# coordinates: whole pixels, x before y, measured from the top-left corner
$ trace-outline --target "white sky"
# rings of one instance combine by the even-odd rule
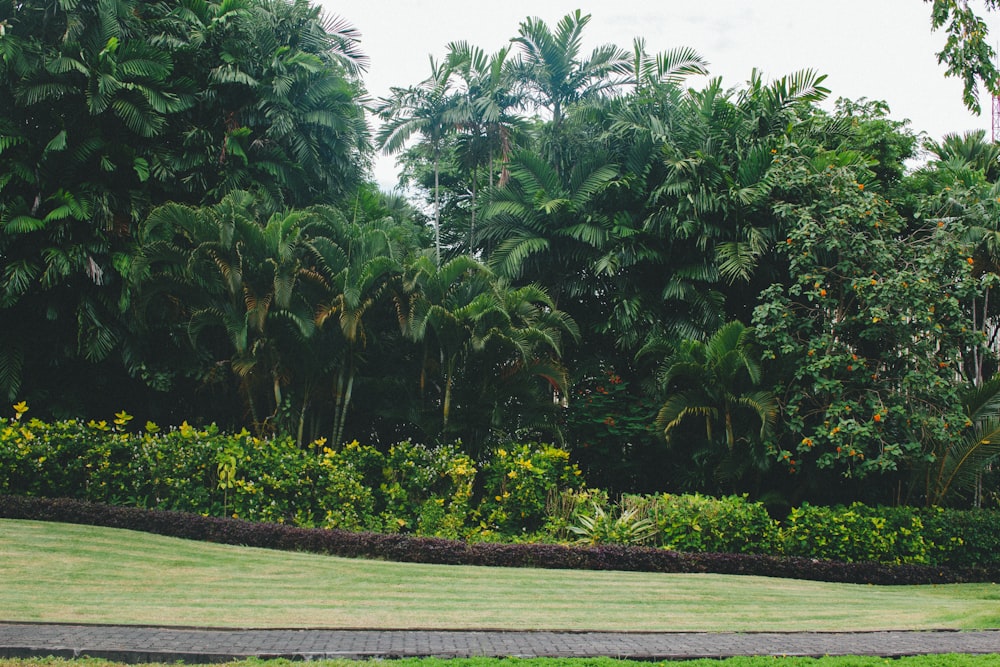
[[[529,16],[538,16],[554,28],[563,16],[578,8],[593,16],[584,33],[584,54],[597,45],[611,42],[630,50],[633,37],[644,37],[650,54],[683,45],[694,48],[709,62],[711,76],[721,76],[726,87],[742,85],[756,66],[769,80],[807,67],[828,75],[825,85],[831,90],[830,103],[838,97],[880,99],[889,103],[894,119],[910,119],[912,128],[937,139],[946,133],[981,128],[990,131],[990,99],[982,97],[984,115],[977,117],[966,111],[961,100],[961,81],[946,77],[935,55],[945,41],[943,32],[930,32],[930,4],[922,0],[508,0],[479,3],[473,0],[320,0],[325,12],[343,17],[362,32],[362,48],[372,61],[364,81],[372,98],[388,95],[389,87],[414,85],[429,75],[428,55],[442,59],[449,41],[466,40],[492,54],[516,35],[520,21]],[[396,185],[394,158],[379,158],[374,177],[386,189]],[[987,20],[992,41],[1000,40],[1000,14],[985,14],[981,2],[972,3]],[[700,89],[704,82],[690,78],[689,85]]]

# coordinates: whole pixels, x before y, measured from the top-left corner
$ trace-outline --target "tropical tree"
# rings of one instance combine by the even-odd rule
[[[567,168],[562,143],[562,133],[566,112],[573,104],[611,94],[625,83],[631,67],[629,53],[611,43],[596,47],[587,58],[581,53],[583,32],[592,17],[577,10],[561,18],[554,30],[539,18],[528,18],[520,24],[517,37],[512,39],[522,52],[516,75],[524,82],[527,99],[538,109],[544,110],[550,119],[546,126],[547,143],[546,151],[558,174]]]
[[[485,404],[476,413],[488,418],[490,424],[502,427],[504,418],[518,419],[508,411],[512,398],[531,376],[541,377],[550,391],[544,401],[552,405],[552,391],[566,393],[565,372],[558,363],[564,337],[579,338],[579,331],[572,319],[556,308],[544,290],[532,285],[516,288],[496,279],[484,265],[467,256],[460,256],[438,268],[426,257],[420,258],[408,269],[405,285],[410,296],[407,306],[407,330],[413,340],[423,344],[424,358],[420,373],[421,395],[428,397],[428,377],[436,370],[443,383],[434,404],[440,406],[442,432],[450,432],[456,383],[464,382],[466,405],[471,406],[478,400]]]
[[[988,29],[986,23],[965,0],[923,0],[932,3],[931,23],[933,31],[944,27],[947,35],[946,43],[938,55],[938,62],[947,66],[946,76],[957,77],[963,81],[963,101],[966,107],[976,113],[980,113],[979,88],[981,83],[992,95],[1000,94],[1000,75],[995,62],[995,52],[988,39]],[[996,0],[984,0],[984,6],[989,11],[995,11],[1000,5]]]
[[[393,238],[394,221],[386,219],[371,222],[357,221],[346,223],[339,211],[327,207],[316,211],[320,216],[337,220],[335,228],[338,233],[321,236],[310,241],[309,246],[316,262],[317,277],[324,291],[315,309],[315,322],[321,327],[334,329],[337,336],[322,338],[326,348],[323,355],[332,355],[335,367],[333,423],[331,441],[338,445],[343,442],[347,416],[351,403],[358,366],[369,336],[368,321],[374,308],[385,301],[402,274],[404,249]]]
[[[393,88],[390,96],[379,101],[375,111],[383,122],[376,136],[376,140],[381,149],[388,154],[394,154],[402,150],[409,139],[415,134],[421,135],[431,154],[434,177],[434,222],[436,262],[441,265],[440,164],[446,140],[453,132],[461,117],[456,110],[456,97],[451,88],[451,73],[448,68],[430,58],[431,75],[419,85],[406,88]]]
[[[754,331],[735,320],[723,326],[706,341],[690,339],[682,342],[676,353],[666,360],[660,378],[666,397],[656,417],[656,424],[670,444],[674,433],[683,422],[693,419],[701,421],[704,427],[704,454],[728,461],[730,467],[736,454],[737,441],[761,443],[776,423],[778,410],[777,399],[768,391],[756,388],[761,382],[759,352],[753,341]],[[753,416],[757,420],[756,435],[741,433],[739,421],[744,414]],[[757,468],[766,468],[765,457],[757,455]]]
[[[170,203],[154,210],[138,231],[139,253],[135,268],[136,288],[143,306],[165,298],[181,306],[183,322],[195,350],[201,345],[226,355],[221,359],[211,359],[208,371],[223,360],[237,380],[254,425],[261,430],[274,420],[283,404],[283,388],[293,381],[289,359],[294,346],[282,339],[309,338],[315,330],[312,304],[302,298],[299,282],[312,276],[302,257],[307,213],[275,214],[265,221],[258,220],[260,212],[251,194],[235,192],[213,207],[199,208]],[[212,338],[204,340],[203,332],[209,332]]]
[[[129,260],[132,230],[154,206],[170,201],[196,204],[212,202],[239,187],[268,191],[274,211],[289,202],[301,204],[341,195],[358,182],[368,135],[358,100],[362,90],[351,68],[360,64],[352,31],[342,23],[326,22],[307,3],[257,0],[188,3],[182,10],[165,3],[119,2],[22,2],[0,6],[0,99],[0,244],[5,262],[0,304],[7,318],[21,321],[56,354],[36,355],[20,340],[4,338],[3,372],[4,394],[17,394],[23,377],[45,377],[44,366],[58,367],[68,385],[114,375],[123,383],[122,366],[137,376],[142,364],[121,313],[124,306],[122,287]],[[66,391],[62,398],[97,399],[102,393]],[[37,396],[39,410],[61,398]],[[87,368],[97,362],[106,364],[99,374]]]
[[[929,459],[925,473],[926,485],[926,501],[928,505],[939,505],[959,497],[961,493],[977,492],[982,479],[982,472],[1000,457],[1000,377],[995,377],[979,386],[971,387],[963,394],[962,407],[966,418],[965,427],[961,435],[935,444],[933,455]],[[980,507],[981,498],[977,496],[974,500],[976,505]]]
[[[642,93],[645,89],[681,85],[690,75],[708,75],[708,62],[694,50],[688,47],[678,47],[653,55],[647,53],[645,39],[637,37],[633,41],[633,49],[631,57],[631,82],[635,87],[636,93]]]
[[[515,89],[514,62],[508,46],[489,56],[481,49],[466,42],[453,42],[448,45],[448,64],[462,84],[456,99],[456,117],[458,121],[458,133],[454,149],[457,162],[469,182],[469,209],[470,219],[467,246],[471,249],[475,247],[476,217],[479,203],[477,197],[480,187],[481,172],[485,170],[488,188],[495,185],[496,164],[501,164],[501,181],[506,182],[507,175],[506,166],[518,137],[524,130],[524,122],[514,111],[523,104]]]
[[[590,207],[596,197],[611,185],[619,172],[613,164],[579,163],[563,177],[551,164],[532,151],[523,150],[514,154],[509,168],[511,179],[508,185],[490,192],[490,202],[483,211],[482,239],[492,247],[489,263],[500,276],[513,280],[537,280],[552,291],[557,302],[563,294],[574,297],[594,286],[588,284],[589,261],[601,251],[615,228],[612,217]]]
[[[968,315],[968,305],[981,296],[982,283],[974,278],[971,248],[963,239],[963,225],[957,220],[931,219],[918,226],[906,220],[883,195],[857,179],[864,172],[856,167],[834,168],[823,154],[790,160],[783,167],[781,198],[776,200],[775,213],[786,223],[787,237],[777,250],[788,262],[792,284],[775,284],[762,293],[753,320],[764,350],[765,372],[773,381],[781,401],[783,423],[772,440],[773,454],[790,468],[804,473],[812,493],[826,494],[836,487],[836,480],[880,476],[882,484],[855,486],[850,493],[869,493],[867,500],[905,502],[910,494],[920,494],[924,487],[913,475],[934,452],[935,444],[962,436],[967,419],[960,409],[970,355],[984,343]]]
[[[586,59],[582,55],[582,33],[592,17],[577,10],[561,19],[554,30],[539,18],[528,18],[519,25],[518,36],[511,40],[519,46],[523,57],[518,71],[526,80],[531,101],[539,107],[548,111],[554,128],[558,131],[568,106],[578,101],[613,91],[623,83],[622,77],[629,73],[630,63],[628,53],[612,44],[598,46]]]

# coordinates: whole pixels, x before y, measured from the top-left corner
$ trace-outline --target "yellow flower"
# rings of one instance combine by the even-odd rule
[[[12,406],[16,414],[16,419],[20,419],[21,415],[28,411],[28,407],[26,401],[22,401],[17,403]]]

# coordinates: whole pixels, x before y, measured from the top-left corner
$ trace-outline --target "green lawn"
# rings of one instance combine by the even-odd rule
[[[121,530],[28,521],[0,520],[0,616],[3,620],[268,627],[471,628],[683,631],[928,629],[933,628],[979,629],[1000,627],[1000,588],[991,584],[895,587],[836,584],[754,577],[485,568],[391,563],[207,544]]]

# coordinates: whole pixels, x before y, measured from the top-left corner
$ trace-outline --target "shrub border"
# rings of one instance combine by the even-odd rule
[[[17,496],[0,496],[0,518],[59,522],[125,529],[205,542],[401,562],[435,564],[674,573],[703,573],[762,576],[842,583],[893,585],[1000,582],[1000,566],[973,568],[953,568],[916,565],[888,565],[872,563],[849,563],[794,557],[780,557],[746,554],[687,553],[644,547],[612,545],[585,546],[479,543],[404,535],[307,528],[163,510],[114,506],[78,500]]]

